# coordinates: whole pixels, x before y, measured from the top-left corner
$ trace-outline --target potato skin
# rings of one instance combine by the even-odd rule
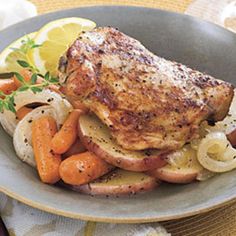
[[[152,190],[158,186],[160,182],[158,181],[154,178],[150,178],[149,180],[139,183],[136,183],[132,185],[124,185],[104,186],[99,186],[93,183],[85,184],[87,185],[75,186],[69,186],[72,190],[87,194],[94,195],[107,195],[112,196],[129,195],[133,195],[139,193],[147,192]]]
[[[233,131],[226,135],[227,137],[227,138],[231,144],[235,149],[236,145],[236,129],[233,130]]]
[[[195,180],[198,174],[198,171],[194,170],[187,172],[174,171],[168,168],[164,168],[166,167],[148,171],[146,173],[158,179],[171,183],[186,184],[191,182]]]
[[[141,172],[149,170],[155,168],[159,168],[167,164],[166,163],[164,159],[164,158],[167,154],[166,152],[162,154],[159,155],[161,156],[150,156],[142,159],[140,158],[135,159],[120,157],[111,156],[106,150],[104,150],[95,143],[91,141],[91,139],[87,136],[83,135],[82,130],[81,132],[80,124],[78,124],[78,132],[80,139],[83,144],[88,150],[101,158],[107,162],[113,165],[122,169],[133,171]]]

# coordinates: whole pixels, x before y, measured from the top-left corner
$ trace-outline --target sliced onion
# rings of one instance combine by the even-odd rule
[[[17,110],[22,107],[28,104],[34,103],[38,103],[47,104],[53,107],[57,115],[57,121],[61,126],[71,110],[73,109],[71,105],[67,100],[57,93],[48,89],[46,89],[41,92],[35,94],[31,91],[27,91],[19,93],[15,96],[15,109]],[[0,115],[0,121],[4,129],[12,136],[13,136],[14,131],[18,122],[16,115],[12,112],[7,110],[4,110]]]
[[[188,160],[191,154],[189,155],[187,155],[186,151],[187,152],[185,147],[182,148],[182,149],[175,151],[169,154],[166,159],[167,163],[174,167],[178,167],[182,166],[182,167],[186,165],[188,162]]]
[[[174,152],[173,152],[167,156],[166,160],[170,166],[171,166],[178,169],[187,168],[191,169],[202,170],[203,168],[199,163],[197,159],[196,152],[191,146],[192,145],[185,145],[183,148]]]
[[[212,177],[216,175],[216,173],[210,171],[205,169],[203,169],[203,170],[199,172],[196,178],[196,180],[201,181],[205,181]]]
[[[44,106],[43,106],[36,108],[24,117],[18,124],[15,130],[13,137],[13,142],[17,156],[24,162],[25,162],[31,166],[36,167],[35,159],[34,158],[34,154],[32,146],[32,134],[31,130],[32,126],[32,121],[41,117],[41,116],[48,115],[52,116],[55,120],[57,117],[57,115],[54,108],[48,105]]]
[[[200,143],[198,148],[197,155],[198,160],[203,167],[210,171],[219,173],[222,172],[226,172],[236,168],[236,149],[233,148],[230,143],[227,139],[226,135],[222,132],[212,132],[208,134],[207,134],[205,138],[202,139]]]
[[[191,148],[196,151],[198,150],[198,147],[200,143],[201,139],[195,139],[191,141],[190,144]]]

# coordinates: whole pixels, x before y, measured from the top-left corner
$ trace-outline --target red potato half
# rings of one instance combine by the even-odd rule
[[[153,176],[158,179],[171,183],[183,183],[181,184],[189,183],[195,180],[198,175],[199,171],[195,169],[185,168],[183,168],[179,169],[171,167],[169,164],[161,168],[154,170],[152,170],[148,173],[152,176]]]
[[[129,195],[135,194],[140,192],[144,192],[152,190],[158,186],[159,182],[155,178],[140,172],[133,172],[120,169],[117,169],[104,176],[88,184],[79,186],[73,186],[71,187],[73,190],[88,194],[95,195]]]
[[[165,166],[161,168],[156,168],[158,169],[148,171],[147,173],[152,176],[158,179],[171,183],[183,183],[181,184],[189,183],[195,180],[199,174],[200,174],[203,169],[203,168],[199,163],[197,159],[196,152],[196,151],[191,148],[190,145],[187,145],[180,150],[172,153],[167,156],[167,158],[168,164]]]
[[[230,133],[226,135],[227,137],[227,138],[233,147],[236,148],[236,129],[234,129],[234,130],[230,132]]]
[[[117,167],[127,170],[140,172],[155,168],[159,168],[165,165],[164,157],[166,156],[166,152],[154,150],[148,151],[132,151],[124,149],[115,142],[111,135],[109,130],[96,116],[92,115],[82,115],[79,117],[78,128],[78,132],[80,139],[86,148],[93,153],[103,159],[107,162]]]

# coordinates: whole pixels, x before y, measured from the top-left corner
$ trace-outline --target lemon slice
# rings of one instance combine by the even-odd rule
[[[19,49],[23,47],[24,47],[25,41],[26,43],[29,39],[33,39],[36,34],[35,32],[24,36],[18,39],[6,47],[0,54],[0,73],[14,72],[18,72],[23,69],[22,68],[19,64],[18,66],[17,60],[22,60],[29,61],[26,55],[23,53],[19,51],[13,50],[13,48],[17,48]]]
[[[72,17],[70,18],[65,18],[50,22],[40,29],[34,38],[35,44],[40,44],[41,46],[30,51],[28,56],[33,63],[39,70],[43,74],[49,71],[53,76],[57,75],[57,71],[59,59],[79,35],[83,31],[87,31],[93,29],[96,25],[95,23],[87,19]]]

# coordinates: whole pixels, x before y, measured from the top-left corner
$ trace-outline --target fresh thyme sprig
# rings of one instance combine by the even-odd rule
[[[14,75],[16,79],[20,82],[21,86],[10,94],[6,94],[1,91],[0,92],[0,112],[1,112],[5,109],[15,113],[16,112],[15,105],[15,97],[18,93],[29,90],[33,92],[34,93],[41,92],[42,90],[50,85],[56,85],[60,84],[58,78],[51,76],[49,72],[47,72],[43,75],[41,74],[39,70],[28,62],[23,60],[17,60],[17,62],[21,67],[26,69],[32,72],[32,73],[31,77],[29,81],[26,81],[23,76],[19,73],[14,71]],[[26,55],[28,51],[34,49],[32,48],[40,47],[40,45],[35,44],[33,40],[29,38],[26,39],[21,41],[22,44],[20,48],[12,48],[12,50],[17,51],[25,55]],[[37,78],[38,78],[41,77],[42,79],[41,83],[37,83]]]
[[[14,99],[17,94],[24,91],[30,90],[34,93],[41,92],[42,90],[50,85],[58,85],[59,83],[57,78],[51,76],[48,71],[43,77],[41,74],[33,73],[31,77],[30,81],[25,81],[24,77],[19,73],[15,72],[14,74],[17,80],[20,81],[21,85],[18,89],[14,91],[10,94],[4,94],[1,90],[0,92],[0,96],[3,98],[0,98],[0,112],[2,112],[4,108],[5,109],[15,113],[16,112],[15,107],[15,101]],[[42,82],[38,84],[37,81],[38,76],[39,76],[44,79],[43,80]]]
[[[12,48],[14,47],[10,48],[14,51],[19,52],[24,55],[26,55],[29,50],[42,46],[39,44],[35,44],[34,40],[27,36],[26,39],[22,39],[21,42],[21,46],[18,48]]]
[[[26,68],[32,72],[35,73],[39,73],[39,71],[35,66],[31,65],[26,61],[22,60],[17,60],[17,62],[21,67]]]

